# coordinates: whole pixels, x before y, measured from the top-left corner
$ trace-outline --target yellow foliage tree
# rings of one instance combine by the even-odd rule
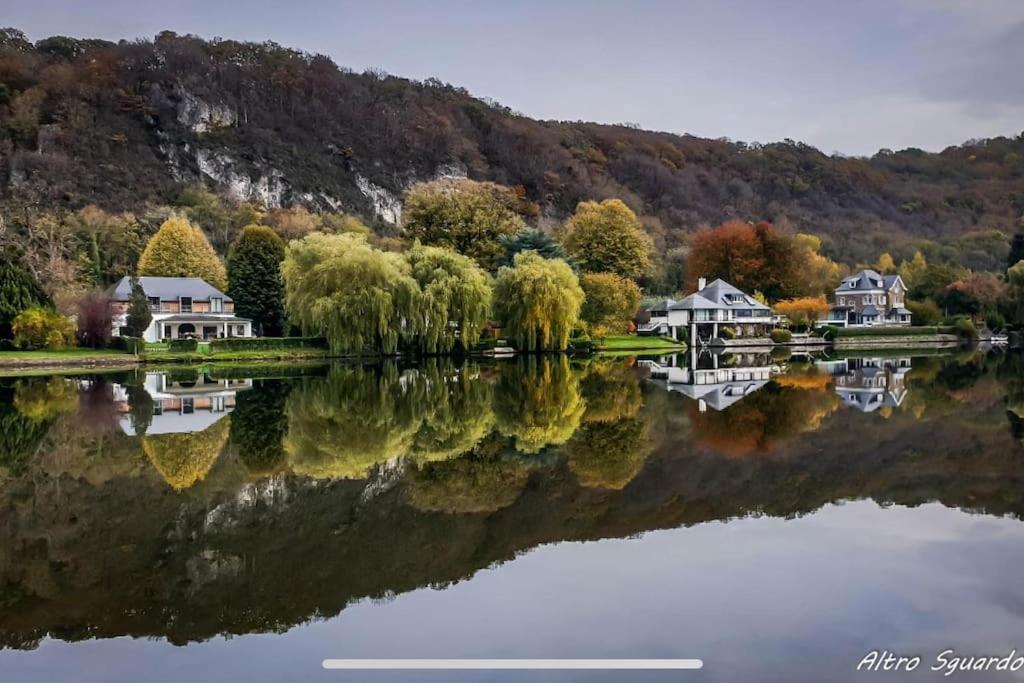
[[[224,290],[228,284],[225,266],[199,227],[191,223],[184,216],[172,215],[149,240],[139,260],[138,273],[144,276],[186,277],[201,278],[216,288]]]
[[[162,434],[142,437],[142,449],[154,467],[171,487],[178,491],[189,488],[206,477],[228,440],[230,429],[230,418],[225,416],[203,431],[198,432]]]
[[[897,268],[894,259],[888,252],[880,254],[878,261],[875,265],[875,270],[882,274],[894,274],[897,272]]]
[[[535,252],[527,251],[515,255],[513,267],[502,267],[498,273],[494,289],[495,311],[497,317],[522,351],[561,350],[566,349],[573,327],[577,324],[584,299],[584,293],[575,274],[565,261],[558,259],[545,259]]]
[[[913,289],[921,282],[927,271],[928,267],[927,261],[921,252],[918,250],[910,261],[905,260],[899,265],[898,273],[908,289]]]
[[[633,279],[640,277],[649,267],[652,244],[650,237],[644,232],[636,215],[625,203],[617,199],[608,199],[599,203],[591,201],[581,202],[573,215],[565,224],[563,241],[567,250],[578,262],[586,272],[609,272]]]

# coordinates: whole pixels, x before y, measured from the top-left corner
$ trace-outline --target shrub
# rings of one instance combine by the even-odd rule
[[[977,329],[973,322],[968,318],[959,318],[955,321],[954,326],[957,336],[966,339],[975,339],[978,335]]]
[[[911,321],[913,326],[917,327],[930,326],[934,326],[938,324],[942,321],[942,313],[938,306],[934,301],[927,299],[922,301],[915,301],[907,300],[905,303],[906,308],[911,311],[912,316]]]
[[[129,353],[136,354],[145,350],[145,341],[141,338],[129,336],[121,336],[114,339],[113,346]]]
[[[168,344],[168,350],[172,352],[194,352],[198,350],[198,340],[190,338],[186,338],[184,339],[172,339]]]
[[[25,350],[48,349],[61,349],[74,345],[75,325],[70,319],[48,309],[33,307],[23,311],[14,318],[12,329],[14,336],[14,343],[17,348]]]
[[[880,326],[839,328],[830,326],[824,329],[829,333],[826,338],[879,337],[900,337],[929,336],[939,334],[951,334],[954,330],[950,327],[931,326],[927,327],[888,327]]]
[[[986,326],[991,330],[995,332],[1003,330],[1006,325],[1006,320],[999,312],[990,312],[986,317]]]
[[[282,338],[264,337],[252,337],[250,338],[233,338],[215,339],[210,342],[211,352],[239,351],[261,351],[282,350],[302,348],[315,348],[322,349],[327,347],[326,339],[318,337],[286,337]]]
[[[775,343],[789,343],[792,339],[792,333],[786,329],[777,328],[772,330],[769,335],[771,340]]]
[[[719,333],[721,338],[727,340],[733,339],[737,336],[734,328],[728,327],[721,327]]]

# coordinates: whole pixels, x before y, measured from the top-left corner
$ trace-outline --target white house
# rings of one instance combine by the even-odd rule
[[[688,330],[691,344],[698,341],[706,342],[719,337],[721,327],[729,327],[734,330],[737,336],[764,336],[768,327],[774,326],[774,319],[770,308],[720,278],[707,285],[705,278],[699,278],[698,291],[678,301],[666,299],[648,307],[650,321],[638,326],[639,333],[668,335],[678,339],[678,329]]]
[[[212,379],[202,374],[195,382],[176,382],[167,373],[147,373],[143,387],[153,401],[153,415],[145,434],[152,435],[201,432],[214,424],[234,409],[238,392],[252,388],[252,380]],[[127,435],[137,436],[132,418],[130,401],[127,388],[119,384],[114,387],[114,401],[119,414],[119,425]]]
[[[665,381],[665,389],[681,393],[698,403],[698,411],[703,412],[709,409],[721,411],[762,388],[781,370],[763,354],[723,354],[705,351],[700,353],[691,346],[688,364],[680,364],[681,355],[639,361],[639,365],[648,369],[652,379]]]
[[[149,342],[157,342],[166,339],[189,337],[204,339],[253,336],[251,319],[234,316],[234,303],[232,299],[200,278],[143,276],[138,279],[149,301],[152,320],[142,337]],[[131,278],[125,276],[108,291],[113,313],[113,332],[116,337],[126,333],[127,311],[131,295]]]

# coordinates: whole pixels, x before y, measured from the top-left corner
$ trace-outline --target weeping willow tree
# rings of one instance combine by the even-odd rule
[[[206,477],[228,440],[230,427],[230,416],[225,416],[204,430],[195,432],[149,435],[142,437],[142,450],[168,485],[178,491],[189,488]]]
[[[579,381],[564,356],[551,357],[526,357],[504,367],[496,391],[494,402],[497,428],[503,434],[515,439],[516,449],[523,453],[536,453],[547,446],[563,444],[569,440],[578,427],[587,406],[579,391]]]
[[[425,246],[417,244],[405,254],[411,269],[411,274],[419,286],[422,295],[419,302],[422,324],[419,337],[419,346],[425,353],[446,353],[451,351],[460,339],[464,348],[469,348],[478,341],[491,309],[491,287],[488,276],[473,259],[445,248]]]
[[[325,337],[334,352],[362,352],[366,350],[384,354],[394,353],[403,338],[414,339],[422,328],[419,285],[411,276],[410,266],[400,254],[379,251],[368,244],[364,235],[353,233],[330,235],[315,233],[289,244],[282,268],[285,284],[285,300],[289,318],[308,335]]]
[[[524,351],[563,350],[567,347],[572,330],[578,322],[584,295],[576,275],[565,261],[558,259],[545,259],[535,252],[527,251],[515,255],[513,267],[502,267],[498,272],[494,289],[495,313],[510,337],[514,338],[519,349]]]

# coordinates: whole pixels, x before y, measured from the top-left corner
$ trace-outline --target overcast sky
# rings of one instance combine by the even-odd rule
[[[435,77],[537,118],[639,123],[644,128],[761,142],[790,138],[811,143],[826,152],[870,154],[881,148],[919,147],[935,151],[971,138],[1019,134],[1024,128],[1024,0],[852,0],[820,1],[548,0],[422,0],[418,1],[266,0],[5,0],[0,21],[24,30],[32,40],[55,34],[115,39],[153,36],[163,28],[202,36],[274,41],[288,46],[330,55],[338,64],[361,70],[369,66],[416,79]]]

